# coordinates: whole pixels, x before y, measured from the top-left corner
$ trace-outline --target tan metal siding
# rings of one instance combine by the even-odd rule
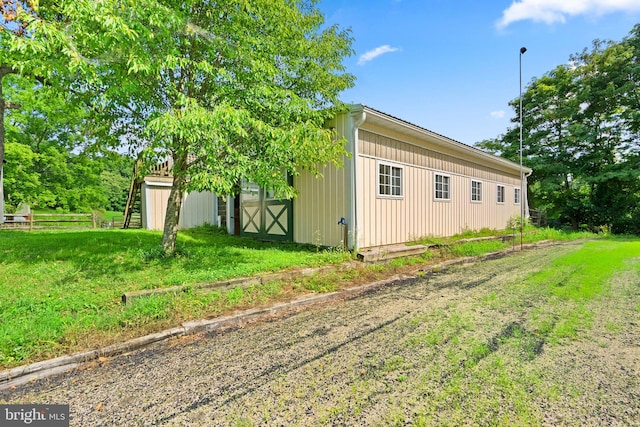
[[[185,195],[182,206],[179,227],[183,229],[193,228],[207,224],[213,225],[217,224],[217,212],[216,208],[217,196],[210,192],[193,192]]]
[[[424,141],[418,141],[414,144],[401,141],[360,128],[359,134],[358,179],[358,200],[359,248],[403,243],[427,236],[451,236],[467,229],[478,230],[482,228],[505,229],[509,218],[519,214],[520,206],[513,203],[513,188],[519,185],[519,176],[474,163],[472,159],[461,159],[449,154],[427,149],[416,144],[429,145]],[[380,160],[403,168],[403,199],[377,197],[377,165]],[[450,176],[451,199],[447,201],[435,200],[434,178],[435,172]],[[482,181],[482,202],[471,202],[471,179]],[[505,204],[497,204],[497,184],[505,185]]]
[[[215,201],[216,197],[213,193],[207,192],[194,192],[184,196],[179,223],[179,228],[182,229],[192,228],[206,224],[216,224],[217,220],[217,215],[215,211]],[[144,183],[142,187],[142,196],[141,205],[143,222],[142,227],[151,230],[162,230],[164,226],[165,215],[171,188],[167,186],[157,186],[152,183]]]
[[[348,218],[346,190],[347,181],[345,168],[338,168],[333,165],[329,165],[322,168],[322,178],[317,178],[309,172],[303,171],[294,178],[294,186],[298,192],[298,196],[294,200],[294,241],[300,243],[317,244],[327,246],[339,246],[342,241],[342,227],[337,224],[341,217]]]
[[[506,174],[506,173],[477,163],[472,159],[462,159],[453,154],[449,154],[427,148],[429,143],[425,141],[412,140],[410,137],[398,136],[400,138],[408,138],[407,143],[387,136],[380,135],[364,129],[359,129],[359,154],[365,155],[428,168],[486,180],[504,182],[511,185],[519,185],[519,174]],[[385,130],[385,132],[394,133],[391,131]]]
[[[298,243],[317,244],[325,246],[340,246],[343,242],[343,228],[337,223],[342,217],[346,218],[349,229],[349,240],[351,245],[354,233],[352,229],[354,221],[350,218],[350,175],[352,158],[344,157],[342,167],[337,167],[332,164],[321,167],[322,177],[318,178],[306,171],[301,171],[299,175],[294,177],[294,186],[298,194],[293,203],[294,241]],[[352,151],[352,130],[350,117],[346,114],[341,114],[326,124],[327,126],[335,129],[338,134],[347,138],[347,149]]]
[[[150,230],[163,230],[164,222],[171,187],[161,186],[155,186],[152,184],[144,183],[142,187],[142,217],[144,218],[143,227]]]

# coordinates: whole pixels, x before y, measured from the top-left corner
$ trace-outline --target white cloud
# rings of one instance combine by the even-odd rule
[[[503,29],[512,23],[523,20],[531,20],[535,22],[542,22],[547,24],[560,23],[566,22],[566,16],[585,15],[598,16],[615,12],[636,12],[640,11],[640,0],[519,0],[515,0],[508,8],[503,11],[503,16],[496,24],[497,29]]]
[[[398,51],[400,49],[386,45],[382,45],[372,50],[368,51],[360,56],[358,61],[358,65],[363,65],[368,62],[386,53]]]
[[[497,110],[499,111],[494,111],[490,113],[491,117],[497,119],[505,118],[504,117],[505,115],[505,111],[503,110]]]

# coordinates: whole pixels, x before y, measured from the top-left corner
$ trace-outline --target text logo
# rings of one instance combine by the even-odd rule
[[[69,427],[69,405],[28,405],[0,405],[0,426],[6,427],[21,426],[44,427]]]

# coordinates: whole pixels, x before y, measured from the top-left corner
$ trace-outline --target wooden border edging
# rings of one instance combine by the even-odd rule
[[[121,299],[123,304],[129,304],[136,299],[141,297],[171,293],[175,294],[192,290],[197,291],[211,292],[217,290],[228,290],[238,287],[243,289],[252,285],[264,284],[270,281],[294,280],[301,277],[306,277],[320,273],[334,270],[336,266],[323,266],[314,268],[307,268],[276,273],[265,274],[253,277],[238,278],[215,282],[199,284],[168,287],[164,288],[148,289],[124,293]],[[340,265],[342,267],[348,267],[354,264],[351,262],[347,262]]]
[[[417,269],[410,275],[395,275],[386,279],[325,294],[312,294],[304,295],[288,302],[277,303],[269,307],[249,309],[213,319],[205,319],[183,322],[180,326],[98,349],[90,350],[17,367],[0,372],[0,391],[70,370],[101,357],[110,357],[129,352],[166,339],[209,331],[222,330],[284,314],[293,314],[315,305],[320,305],[335,301],[352,299],[395,283],[401,283],[417,279],[422,273],[444,271],[447,267],[503,257],[515,251],[508,249],[475,257],[467,257],[450,260],[422,269]],[[542,241],[525,245],[526,249],[535,248],[560,244],[552,241]],[[300,274],[313,274],[319,270],[330,270],[326,267],[300,270]],[[275,276],[281,274],[275,273],[267,276]],[[352,263],[345,263],[340,266],[350,265]],[[282,273],[286,276],[292,272]]]

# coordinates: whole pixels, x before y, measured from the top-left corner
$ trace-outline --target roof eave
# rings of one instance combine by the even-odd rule
[[[520,165],[503,158],[487,153],[477,148],[465,144],[411,123],[366,106],[359,104],[352,106],[352,112],[358,111],[364,111],[366,114],[366,122],[377,124],[405,133],[414,135],[421,139],[427,138],[432,143],[438,146],[444,147],[460,153],[465,154],[483,161],[484,164],[494,167],[498,167],[512,171],[520,172]],[[532,173],[532,169],[524,167],[522,169],[524,173],[528,174]]]

